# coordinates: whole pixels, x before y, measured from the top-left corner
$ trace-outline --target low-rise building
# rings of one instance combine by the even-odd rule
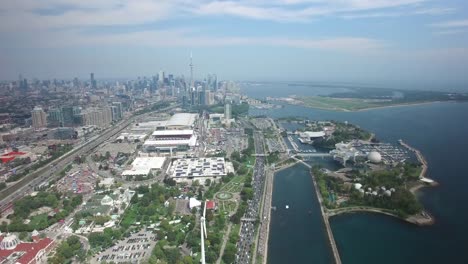
[[[169,175],[177,182],[183,182],[197,180],[201,183],[208,179],[213,180],[218,180],[227,175],[228,172],[230,172],[226,163],[225,159],[221,157],[213,157],[211,158],[188,158],[178,159],[174,160],[170,169]]]
[[[122,176],[147,176],[151,173],[155,173],[163,168],[166,158],[164,157],[137,157],[132,163],[130,169],[126,170],[122,173]]]
[[[195,146],[196,144],[197,138],[193,130],[158,130],[153,132],[152,136],[143,144],[143,149],[147,152],[169,152],[186,151]]]
[[[47,254],[53,249],[54,245],[54,240],[47,238],[40,239],[37,234],[37,232],[35,232],[32,237],[33,242],[24,242],[19,240],[16,235],[12,234],[0,235],[0,263],[30,264],[47,263]]]

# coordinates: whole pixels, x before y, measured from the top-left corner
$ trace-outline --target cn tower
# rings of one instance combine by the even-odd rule
[[[193,65],[194,67],[192,60],[192,51],[190,54],[190,65],[189,63],[190,69],[190,79],[191,77],[190,82],[190,88],[193,88],[194,87],[193,72]]]

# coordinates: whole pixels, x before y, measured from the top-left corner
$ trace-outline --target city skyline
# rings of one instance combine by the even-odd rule
[[[23,0],[3,4],[0,8],[0,31],[4,37],[0,47],[0,80],[16,80],[19,74],[29,78],[89,78],[89,73],[94,72],[98,78],[127,78],[156,75],[161,70],[188,77],[190,73],[190,54],[193,50],[194,79],[203,79],[207,72],[215,73],[222,79],[261,81],[269,80],[328,81],[355,81],[377,83],[388,81],[417,82],[466,83],[468,79],[463,72],[468,65],[468,27],[467,4],[462,1],[386,0],[370,1],[355,0],[345,1],[301,0],[255,1],[135,1],[128,2],[104,1],[71,1],[49,0],[41,2]]]

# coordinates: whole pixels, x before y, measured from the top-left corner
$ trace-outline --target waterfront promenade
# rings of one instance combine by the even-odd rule
[[[270,225],[271,213],[272,207],[271,209],[273,187],[274,181],[274,172],[269,169],[266,173],[265,191],[264,193],[263,208],[261,217],[257,247],[257,254],[262,257],[262,263],[265,264],[267,263],[268,253],[268,244]]]
[[[337,246],[330,226],[329,219],[329,218],[324,209],[323,202],[322,198],[317,185],[314,175],[310,172],[314,186],[314,189],[317,196],[317,198],[319,202],[321,213],[324,223],[333,255],[335,263],[336,264],[342,264],[341,260]]]

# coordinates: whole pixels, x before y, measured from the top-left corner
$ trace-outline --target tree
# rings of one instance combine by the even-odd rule
[[[183,259],[183,264],[193,264],[193,260],[192,257],[189,256],[185,256]]]
[[[181,254],[177,248],[173,248],[165,250],[166,260],[167,258],[168,263],[178,263],[181,259]]]
[[[199,186],[200,185],[199,180],[195,180],[192,182],[192,186],[195,187]]]
[[[235,260],[235,256],[237,249],[235,245],[229,242],[228,242],[225,248],[225,250],[222,258],[224,262],[228,264],[233,263],[234,263]]]
[[[28,237],[28,232],[24,231],[22,232],[20,232],[18,238],[23,241],[26,241],[27,240],[29,236]]]
[[[211,184],[211,179],[207,179],[206,181],[205,179],[205,186],[210,186]]]

